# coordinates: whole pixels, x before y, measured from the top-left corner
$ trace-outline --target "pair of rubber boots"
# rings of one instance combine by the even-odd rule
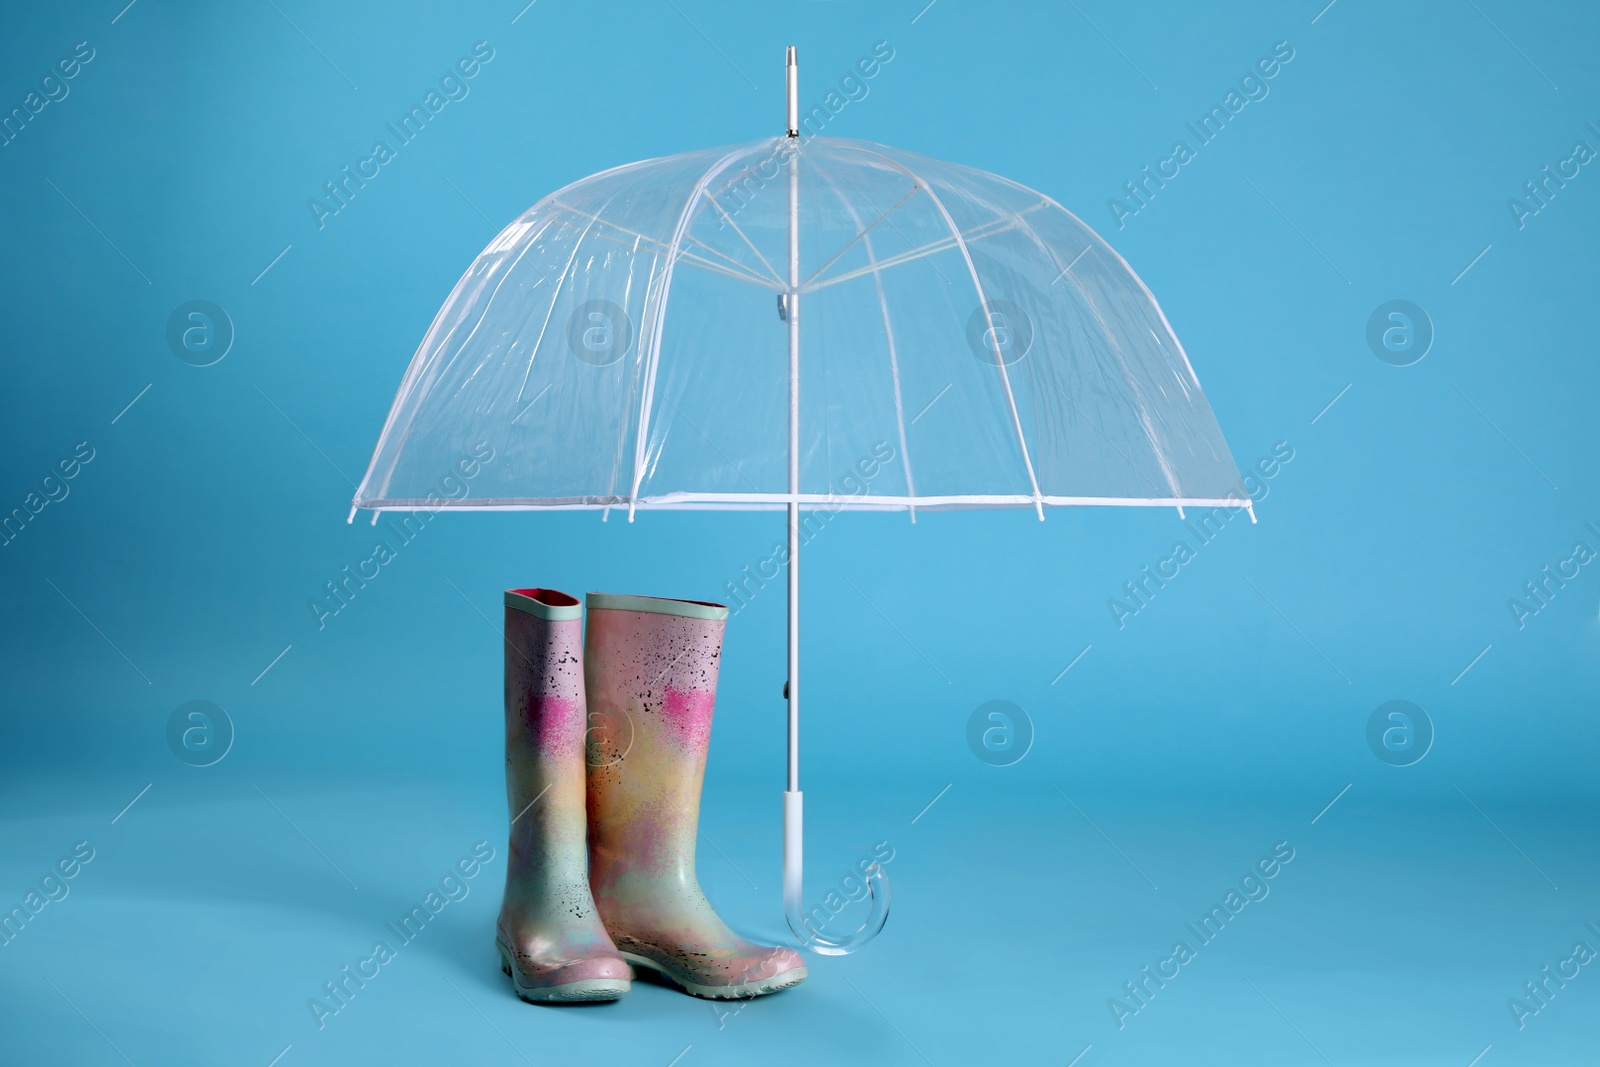
[[[704,896],[694,871],[698,813],[727,608],[717,604],[592,592],[587,599],[587,631],[580,601],[556,590],[528,588],[505,593],[506,775],[511,820],[507,885],[496,933],[503,969],[524,1001],[611,1001],[629,991],[634,966],[653,970],[695,997],[750,998],[794,985],[808,976],[797,952],[744,941],[721,920]]]

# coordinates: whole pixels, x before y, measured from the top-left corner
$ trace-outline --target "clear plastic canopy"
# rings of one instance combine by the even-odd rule
[[[1240,505],[1248,501],[1236,467],[1189,361],[1152,295],[1123,259],[1085,224],[1048,197],[1001,177],[870,143],[820,137],[776,139],[643,161],[591,176],[544,198],[504,229],[475,260],[440,310],[405,375],[355,503],[361,508],[781,508],[790,503],[887,509],[1072,505]],[[797,494],[790,480],[790,316],[798,321]],[[460,464],[489,456],[467,483],[456,477]],[[798,230],[797,263],[790,262],[791,215]]]

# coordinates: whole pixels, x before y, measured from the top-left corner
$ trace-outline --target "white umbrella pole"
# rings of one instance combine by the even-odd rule
[[[788,287],[783,299],[788,330],[788,480],[787,687],[787,781],[784,799],[783,899],[786,918],[793,933],[811,950],[828,955],[848,954],[873,939],[886,922],[890,898],[887,878],[879,865],[873,862],[860,872],[872,902],[868,918],[858,929],[843,937],[824,936],[813,926],[803,907],[803,795],[799,786],[799,556],[801,544],[800,509],[800,310],[798,73],[795,47],[789,46],[787,53],[788,218]]]
[[[799,326],[798,101],[796,49],[791,45],[787,51],[787,136],[792,142],[789,147],[788,216],[789,228],[788,291],[785,295],[785,312],[788,329],[788,476],[787,643],[787,775],[784,799],[784,843],[783,888],[785,912],[791,916],[803,915],[803,797],[799,784],[799,551],[800,547],[799,480]]]

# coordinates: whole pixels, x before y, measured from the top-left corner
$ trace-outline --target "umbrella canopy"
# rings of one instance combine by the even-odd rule
[[[406,374],[355,502],[361,508],[411,508],[662,507],[782,508],[795,497],[790,485],[788,318],[803,304],[798,393],[798,501],[856,508],[1030,507],[1089,504],[1212,505],[1247,502],[1239,474],[1189,361],[1153,296],[1124,260],[1084,223],[1048,197],[1002,177],[863,141],[784,137],[640,162],[594,175],[547,196],[506,227],[475,260],[440,310]],[[484,442],[497,453],[462,498],[439,498],[440,478]],[[790,283],[790,208],[798,227],[796,286]]]

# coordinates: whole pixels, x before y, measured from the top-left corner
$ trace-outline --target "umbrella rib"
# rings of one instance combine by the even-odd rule
[[[739,277],[746,277],[751,281],[766,285],[768,281],[748,266],[731,257],[726,253],[707,244],[692,236],[686,234],[685,239],[691,243],[724,260],[730,265],[743,273]],[[710,265],[713,261],[705,260],[686,251],[680,246],[678,256]]]
[[[1120,348],[1086,289],[1077,279],[1073,277],[1072,282],[1084,298],[1097,323],[1107,335],[1116,351],[1125,377],[1134,393],[1140,412],[1141,423],[1172,494],[1178,496],[1178,488],[1151,426],[1146,406],[1141,392],[1133,381]],[[1158,488],[1096,423],[1053,381],[1048,382],[1129,465],[1138,477],[1153,489]],[[1054,266],[1058,264],[1058,258],[1032,225],[1021,217],[1028,212],[1019,212],[1013,218],[1015,225],[1021,228]],[[1037,210],[1050,202],[1046,199],[1027,211]],[[1057,278],[1070,272],[1063,269]]]
[[[757,257],[779,285],[784,285],[784,281],[775,269],[720,203],[715,195],[706,198]],[[701,241],[694,242],[705,247]]]
[[[945,237],[910,250],[879,260],[876,265],[854,269],[808,286],[806,291],[814,291],[870,273],[926,257],[957,246],[961,240],[974,241],[1006,232],[1016,227],[1021,213],[985,223],[964,232],[959,239],[954,236]]]
[[[915,497],[915,488],[906,434],[896,346],[885,294],[880,274],[874,271],[874,282],[886,335],[887,351],[893,384],[898,435],[908,494]],[[870,226],[860,232],[857,238],[863,240],[865,251],[870,262],[876,263],[875,251],[868,231],[914,193],[916,185],[912,189]],[[824,173],[823,178],[839,198],[857,226],[861,225],[859,214],[831,177]],[[912,522],[915,522],[915,507],[908,508]]]
[[[864,201],[870,202],[865,194],[847,174],[842,174],[844,179]],[[911,239],[889,218],[888,224],[899,236],[909,244]],[[931,259],[928,266],[944,281],[949,285],[949,280]],[[913,191],[922,183],[917,178],[912,177]]]
[[[710,261],[680,250],[679,258],[693,266],[749,284],[754,284],[775,292],[782,292],[782,286],[748,272],[742,273],[724,268]]]
[[[766,285],[766,279],[725,253],[701,242],[687,234],[686,239],[725,261],[721,263],[705,259],[679,248],[677,258],[751,282]],[[670,248],[669,244],[618,224],[609,220],[597,218],[568,205],[560,204],[562,208],[582,217],[590,217],[636,240],[646,242],[655,252],[666,253]],[[616,242],[617,238],[602,233],[596,235]]]
[[[901,170],[916,183],[923,187],[948,226],[959,248],[987,321],[990,305],[969,250],[953,218],[935,191],[902,163],[888,156],[862,149],[870,154],[877,156]],[[1020,418],[1006,363],[996,346],[994,350],[996,362],[1000,371],[1005,395],[1032,490],[1034,505],[1041,522],[1044,516],[1041,494]],[[992,339],[993,330],[986,331]]]
[[[776,292],[781,291],[781,287],[766,280],[758,275],[745,271],[742,264],[739,271],[730,270],[717,263],[713,262],[687,252],[680,251],[678,259],[706,271],[722,275],[744,283],[758,285]],[[603,233],[595,233],[597,238],[637,248],[640,241],[646,241],[657,246],[657,251],[664,251],[664,246],[640,235],[633,235],[635,239],[631,242],[618,237]]]
[[[551,204],[561,209],[611,228],[652,245],[655,250],[669,252],[672,246],[615,222],[587,212],[558,200],[550,200]],[[764,278],[739,261],[693,237],[685,234],[687,240],[724,260],[731,266],[745,273],[735,276],[743,280],[749,280],[770,288]],[[680,244],[676,256],[713,270],[720,265],[683,251]],[[724,268],[723,273],[731,273]]]
[[[608,494],[615,499],[621,499],[616,496],[617,481],[626,445],[627,420],[625,416],[617,419],[617,439],[612,464],[611,476],[608,485]],[[664,261],[659,257],[652,257],[648,262],[648,273],[644,281],[644,301],[646,305],[658,270]],[[629,257],[627,281],[624,294],[627,299],[623,302],[630,303],[635,282],[637,257]],[[642,359],[644,354],[640,353],[635,359]],[[609,517],[609,506],[604,519]]]
[[[1141,392],[1133,381],[1116,340],[1112,337],[1111,342],[1118,355],[1118,359],[1140,410],[1140,420],[1173,496],[1178,496],[1178,487],[1153,432]],[[1140,479],[1153,489],[1157,488],[1138,467],[1072,399],[1057,383],[1051,380],[1050,384],[1129,465]],[[1031,225],[1024,222],[1021,226],[1054,266],[1060,261],[1048,245]],[[1097,324],[1109,334],[1104,321],[1083,285],[1074,276],[1073,283],[1088,304]],[[1070,273],[1070,264],[1057,275],[1058,279]]]
[[[1095,320],[1110,344],[1139,411],[1140,421],[1171,494],[1176,498],[1179,494],[1178,485],[1151,421],[1144,395],[1128,366],[1121,345],[1105,320],[1093,298],[1080,280],[1068,270],[1063,270],[1058,277],[1067,276],[1084,301]],[[1023,222],[1022,227],[1054,266],[1058,259],[1030,224]]]
[[[746,149],[740,148],[730,152],[710,167],[696,184],[681,213],[665,260],[661,282],[658,289],[651,326],[649,354],[645,369],[644,395],[641,402],[635,437],[634,467],[629,497],[629,521],[632,521],[643,474],[643,464],[647,441],[645,436],[654,399],[666,305],[676,262],[680,255],[681,244],[695,209],[712,181]]]
[[[1102,315],[1097,305],[1085,286],[1069,273],[1072,283],[1086,302],[1091,313],[1110,343],[1139,410],[1141,423],[1172,494],[1179,495],[1177,483],[1155,431],[1143,393],[1128,366],[1120,344]]]
[[[834,255],[802,282],[800,287],[804,289],[815,279],[841,258],[853,246],[868,235],[870,231],[886,219],[890,213],[894,211],[915,193],[917,187],[915,183],[902,197],[882,213],[868,226],[862,229],[860,219],[852,206],[840,195],[858,228],[857,234]],[[828,178],[829,184],[838,192],[837,186]],[[869,241],[869,257],[871,256]]]
[[[1139,286],[1149,301],[1152,309],[1172,340],[1189,376],[1189,383],[1203,396],[1197,377],[1182,345],[1161,307],[1148,287],[1122,256],[1113,248],[1095,231],[1075,215],[1049,196],[1043,196],[1043,204],[1053,207],[1086,231],[1091,237],[1093,241],[1097,241],[1102,249],[1113,257]],[[1165,458],[1142,409],[1143,401],[1142,396],[1135,386],[1135,394],[1141,405],[1141,417],[1155,452],[1172,492],[1175,496],[1179,493],[1179,489]],[[1045,246],[1043,242],[1031,225],[1024,224],[1036,243]],[[999,180],[1019,189],[1027,189],[1018,183],[1001,176],[996,176]],[[1090,306],[1096,317],[1097,321],[1101,321],[1098,311],[1091,299]],[[1117,352],[1120,361],[1122,357],[1119,346]],[[1078,289],[1083,293],[1083,288],[1079,284]],[[1225,441],[1223,446],[1226,451]]]

